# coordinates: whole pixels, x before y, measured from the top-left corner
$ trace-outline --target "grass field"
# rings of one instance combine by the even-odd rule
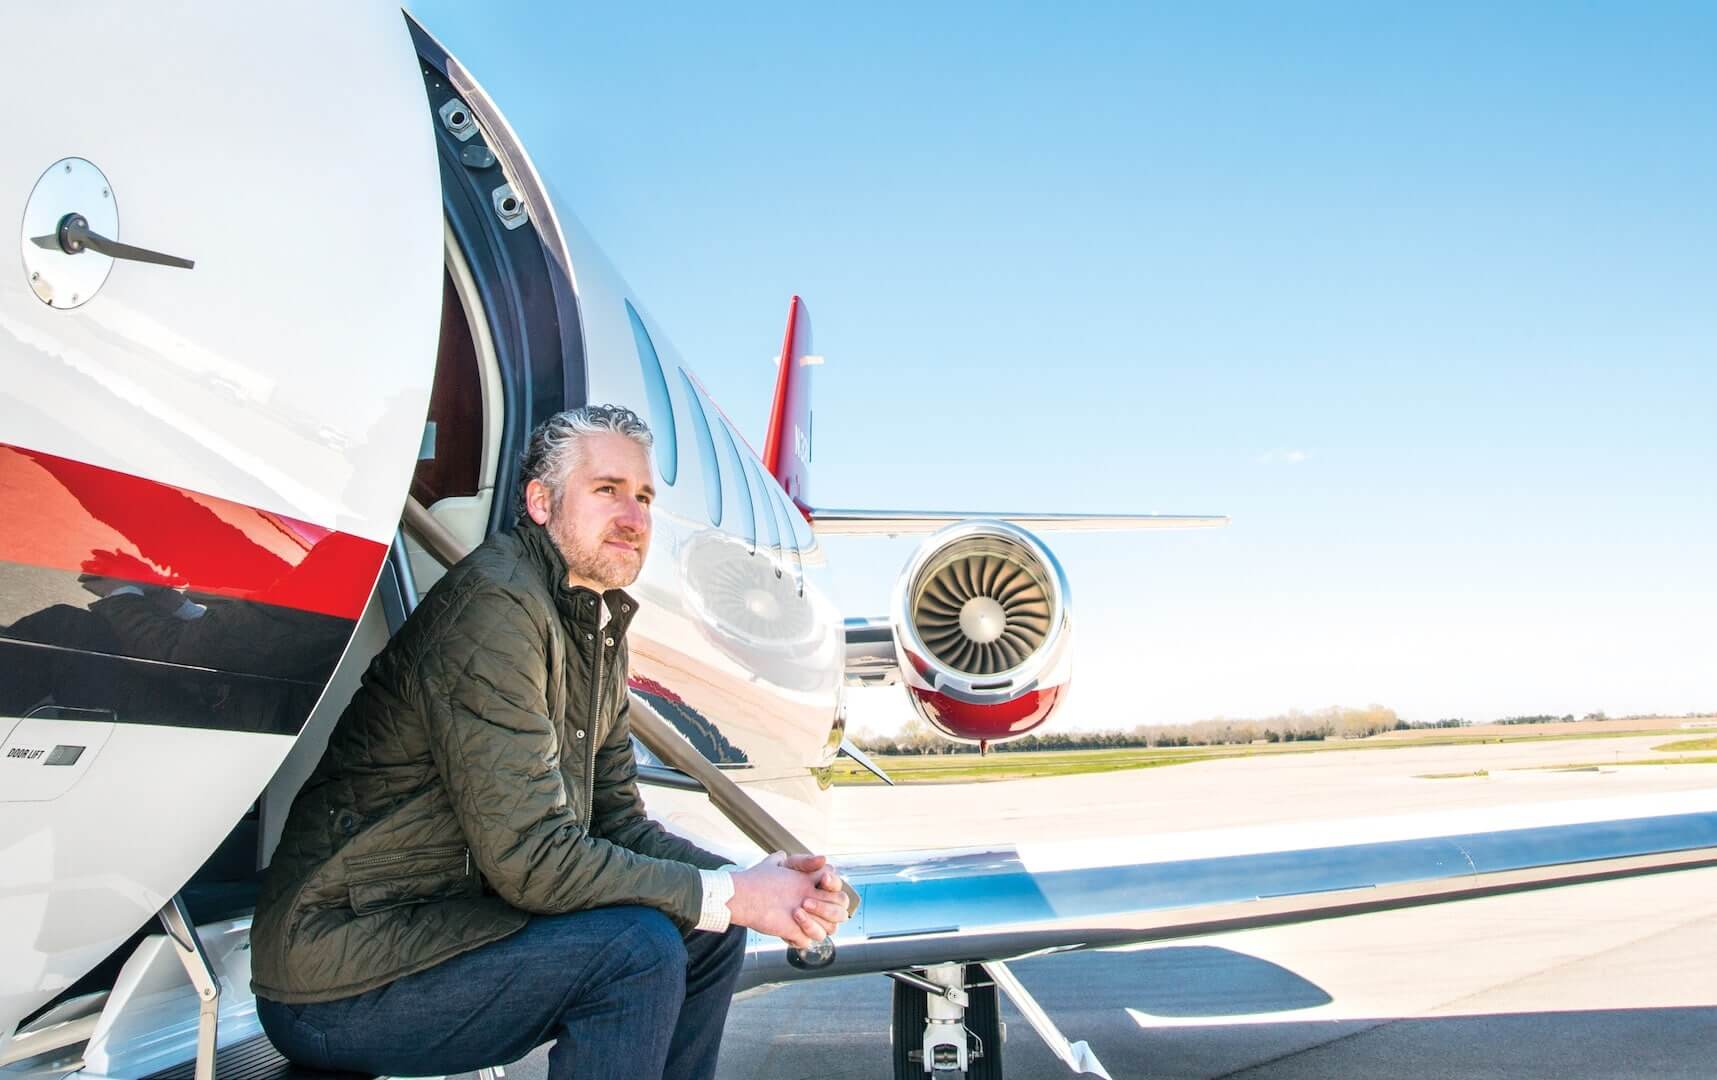
[[[1547,725],[1556,729],[1549,734],[1532,730],[1538,725],[1498,726],[1391,733],[1366,739],[1196,747],[1134,748],[1032,752],[994,752],[982,758],[975,754],[925,755],[876,755],[874,761],[897,783],[953,783],[1070,775],[1159,767],[1218,759],[1360,750],[1384,751],[1411,747],[1592,740],[1653,735],[1678,736],[1685,729],[1667,726],[1610,726],[1612,721]],[[835,784],[881,783],[872,774],[843,756],[834,767]],[[1717,757],[1682,756],[1649,761],[1605,762],[1601,764],[1717,764]],[[1667,743],[1654,749],[1672,752],[1717,748],[1717,738]]]
[[[1598,730],[1615,735],[1631,735],[1655,733],[1666,730],[1676,734],[1686,734],[1689,730],[1685,725],[1691,718],[1630,717],[1594,721],[1590,720],[1560,721],[1526,725],[1514,725],[1493,723],[1477,724],[1465,728],[1420,730],[1408,729],[1384,733],[1375,737],[1379,741],[1402,739],[1417,741],[1428,735],[1447,734],[1458,736],[1489,735],[1528,732],[1541,736],[1552,737],[1575,735]]]
[[[1708,750],[1717,750],[1717,737],[1682,740],[1664,744],[1654,747],[1654,750],[1662,752],[1686,752]]]
[[[1540,771],[1568,771],[1591,770],[1621,766],[1705,765],[1710,764],[1717,764],[1717,755],[1681,755],[1681,756],[1657,758],[1571,763],[1534,767]]]

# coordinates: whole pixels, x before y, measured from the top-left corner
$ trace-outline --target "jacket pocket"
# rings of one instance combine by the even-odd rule
[[[473,893],[468,849],[457,844],[436,847],[376,853],[352,858],[347,864],[350,905],[356,914],[365,915],[400,906],[455,898]]]

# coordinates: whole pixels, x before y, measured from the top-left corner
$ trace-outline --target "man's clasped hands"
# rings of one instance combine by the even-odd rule
[[[823,855],[773,853],[751,867],[732,873],[734,892],[728,903],[732,921],[783,940],[789,945],[803,950],[833,934],[837,926],[849,917],[848,904],[839,875]]]

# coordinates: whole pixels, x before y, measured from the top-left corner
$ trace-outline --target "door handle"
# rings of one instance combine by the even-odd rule
[[[193,269],[195,261],[115,241],[89,229],[87,219],[80,214],[73,213],[63,216],[54,235],[33,237],[31,241],[39,247],[49,250],[57,249],[69,255],[81,254],[87,248],[115,259],[141,262],[177,268]]]

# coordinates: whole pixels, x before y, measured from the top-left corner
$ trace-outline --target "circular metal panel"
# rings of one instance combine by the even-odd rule
[[[114,259],[93,249],[67,254],[57,240],[61,222],[70,214],[82,215],[90,231],[113,240],[119,240],[119,219],[116,200],[105,174],[90,161],[74,157],[55,162],[39,179],[25,207],[21,240],[23,264],[31,289],[42,301],[57,309],[72,309],[88,302],[108,279]]]

